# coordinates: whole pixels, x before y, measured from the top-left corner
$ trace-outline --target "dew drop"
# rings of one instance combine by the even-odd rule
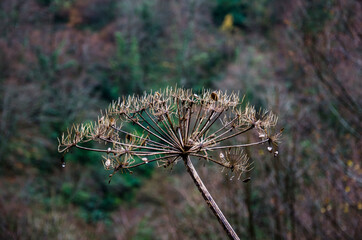
[[[220,159],[224,159],[224,154],[222,153],[219,154],[220,158]]]
[[[144,157],[143,159],[142,157],[142,161],[143,161],[147,164],[148,163],[148,159]]]
[[[64,158],[64,156],[62,156],[61,159],[61,165],[64,169],[66,165]]]
[[[230,181],[233,180],[234,176],[235,175],[231,176]]]
[[[279,153],[280,152],[276,151],[274,153],[274,157],[277,157]]]
[[[266,148],[268,149],[267,150],[270,152],[272,152],[272,147],[270,146]]]
[[[259,134],[259,138],[265,138],[267,136],[264,134]]]
[[[111,165],[111,160],[109,159],[107,159],[105,163],[105,165],[108,169]]]

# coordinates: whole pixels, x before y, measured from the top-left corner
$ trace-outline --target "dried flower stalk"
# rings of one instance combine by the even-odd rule
[[[192,164],[190,157],[194,157],[200,160],[210,161],[230,170],[240,178],[242,173],[250,170],[250,164],[247,156],[243,153],[242,148],[268,143],[270,148],[277,153],[277,146],[281,133],[276,134],[272,136],[269,134],[277,122],[277,117],[270,112],[257,112],[254,107],[248,105],[242,109],[239,94],[205,90],[199,95],[193,93],[192,90],[179,88],[169,88],[165,90],[139,96],[130,96],[113,102],[95,123],[75,125],[69,129],[67,133],[60,136],[58,149],[60,153],[67,153],[72,147],[90,151],[102,152],[106,155],[103,160],[105,170],[113,170],[111,177],[117,172],[131,172],[131,169],[152,162],[157,162],[159,166],[167,167],[175,165],[179,160],[183,160],[187,169],[203,196],[231,239],[239,239],[234,231],[218,207],[198,175]],[[257,131],[261,141],[242,144],[232,144],[232,139],[251,130]],[[89,148],[82,146],[82,144],[90,141],[105,143],[107,149]],[[132,124],[133,132],[127,131]],[[217,151],[221,151],[218,156]]]

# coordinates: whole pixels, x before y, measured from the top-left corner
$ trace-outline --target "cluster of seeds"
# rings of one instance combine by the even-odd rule
[[[73,126],[59,140],[59,152],[65,153],[74,147],[90,151],[101,152],[105,154],[103,161],[104,168],[115,172],[128,170],[152,162],[157,162],[159,166],[172,166],[185,156],[191,156],[201,160],[211,161],[240,175],[244,172],[250,170],[250,164],[242,148],[261,144],[268,143],[268,150],[278,156],[278,150],[277,146],[281,133],[270,135],[277,122],[277,117],[270,112],[257,112],[254,107],[247,105],[243,107],[238,95],[234,93],[228,94],[226,92],[205,90],[196,95],[192,90],[179,88],[168,88],[165,90],[139,96],[130,96],[113,102],[105,112],[99,118],[97,122]],[[261,140],[255,142],[240,144],[236,143],[237,136],[252,130],[256,131]],[[106,144],[106,149],[84,147],[82,143],[93,141]]]

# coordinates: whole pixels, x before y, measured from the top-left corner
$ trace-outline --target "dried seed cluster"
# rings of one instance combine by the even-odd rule
[[[105,112],[99,118],[97,122],[86,124],[75,125],[59,138],[59,152],[67,153],[72,147],[105,153],[103,164],[106,170],[112,169],[114,172],[128,170],[155,161],[160,165],[165,167],[172,166],[180,159],[185,156],[192,156],[202,160],[211,161],[239,174],[249,170],[250,166],[247,156],[243,152],[241,148],[265,143],[269,143],[271,149],[277,152],[277,146],[281,133],[270,135],[277,122],[277,117],[270,112],[257,112],[254,107],[248,105],[242,109],[238,94],[219,91],[204,90],[199,94],[195,94],[192,90],[179,88],[169,88],[165,90],[139,96],[130,96],[113,102]],[[232,139],[250,130],[256,130],[261,141],[243,144],[232,143]],[[84,147],[81,143],[95,141],[107,144],[106,149]],[[221,151],[218,156],[215,151]],[[132,131],[128,131],[131,127]]]

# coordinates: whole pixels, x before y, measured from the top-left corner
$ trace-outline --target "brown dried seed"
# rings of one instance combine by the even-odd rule
[[[215,101],[218,101],[218,96],[216,92],[212,92],[211,95],[211,99]]]
[[[126,138],[128,141],[132,141],[133,138],[132,135],[128,134],[127,133]]]
[[[109,120],[110,126],[113,126],[115,124],[115,120],[112,116]]]
[[[251,179],[249,176],[248,178],[247,178],[243,180],[241,180],[245,183],[249,182]]]

